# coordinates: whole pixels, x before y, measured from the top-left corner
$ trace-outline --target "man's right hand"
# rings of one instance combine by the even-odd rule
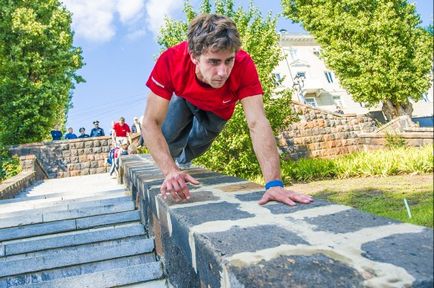
[[[171,194],[173,199],[177,202],[181,200],[188,199],[190,198],[190,192],[186,183],[190,183],[197,186],[200,182],[190,175],[184,172],[180,171],[174,171],[176,172],[171,172],[167,174],[163,183],[160,189],[162,195],[164,199],[167,199],[167,194]]]

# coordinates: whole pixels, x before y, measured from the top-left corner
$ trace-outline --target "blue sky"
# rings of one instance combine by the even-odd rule
[[[64,5],[73,13],[73,28],[75,32],[74,45],[82,48],[84,60],[86,64],[78,73],[86,79],[86,83],[79,84],[73,92],[73,106],[68,115],[67,127],[73,127],[77,134],[80,127],[85,127],[89,134],[93,120],[99,120],[107,135],[111,129],[111,121],[117,121],[120,116],[125,116],[127,123],[131,124],[133,117],[143,114],[146,98],[149,91],[145,83],[160,49],[156,39],[159,29],[163,23],[164,15],[178,19],[183,19],[182,5],[184,1],[176,0],[63,0]],[[416,0],[415,5],[425,27],[433,21],[433,0]],[[273,0],[265,1],[253,0],[254,5],[259,8],[264,15],[270,11],[275,15],[281,13],[280,0]],[[278,22],[277,29],[285,29],[292,33],[304,33],[303,29],[290,21],[281,17]],[[235,0],[236,7],[240,6],[247,7],[249,0]],[[191,0],[192,5],[197,6],[200,0]]]

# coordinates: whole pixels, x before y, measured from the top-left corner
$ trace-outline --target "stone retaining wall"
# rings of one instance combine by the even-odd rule
[[[372,132],[376,130],[375,123],[372,119],[366,116],[351,114],[343,115],[334,113],[299,103],[293,102],[292,107],[295,113],[299,115],[300,121],[292,124],[283,132],[278,137],[278,144],[282,151],[288,155],[291,159],[298,159],[304,157],[332,157],[360,150],[361,148],[358,137],[358,133],[365,132]]]
[[[67,177],[94,174],[107,172],[109,167],[106,161],[108,153],[110,149],[111,138],[107,135],[106,137],[90,138],[47,142],[27,144],[16,146],[10,148],[11,153],[21,156],[35,155],[50,178]]]
[[[21,167],[22,165],[22,170],[19,174],[4,181],[0,185],[0,199],[12,198],[16,195],[21,191],[33,184],[35,181],[44,179],[48,177],[48,176],[34,155],[30,155],[26,156],[20,157]]]
[[[210,288],[273,287],[433,287],[433,230],[424,227],[401,223],[393,220],[361,212],[353,208],[316,199],[310,205],[299,205],[292,207],[273,202],[263,206],[256,204],[264,192],[263,187],[247,181],[198,168],[192,169],[188,172],[199,180],[201,184],[190,188],[192,194],[190,201],[177,203],[169,199],[165,200],[160,196],[159,188],[163,180],[162,174],[148,155],[131,155],[121,157],[122,180],[131,192],[141,212],[141,216],[151,236],[155,237],[157,253],[162,257],[165,271],[174,287],[185,288],[206,287]]]
[[[406,132],[396,134],[380,133],[362,133],[358,136],[359,138],[359,145],[362,146],[365,151],[373,150],[382,149],[388,144],[387,141],[388,137],[399,137],[405,141],[405,145],[415,147],[419,147],[433,143],[434,134],[432,129],[428,129],[424,132],[416,131],[419,129],[413,129]]]

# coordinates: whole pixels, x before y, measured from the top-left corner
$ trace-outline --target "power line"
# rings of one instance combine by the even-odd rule
[[[116,110],[121,107],[129,106],[138,103],[143,103],[145,106],[145,99],[137,99],[133,101],[132,102],[130,99],[126,102],[122,103],[116,103],[112,104],[109,106],[101,106],[97,105],[91,109],[83,110],[72,111],[67,115],[74,116],[78,116],[98,113],[98,112],[102,110],[106,111],[107,110]]]

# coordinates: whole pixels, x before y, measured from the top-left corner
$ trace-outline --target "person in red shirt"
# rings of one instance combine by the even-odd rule
[[[124,141],[129,141],[130,144],[131,142],[130,135],[131,131],[129,126],[126,122],[125,124],[125,119],[124,117],[120,117],[119,122],[115,123],[112,128],[112,138],[113,142],[116,146],[120,146]]]
[[[241,101],[249,128],[254,149],[266,182],[264,195],[258,204],[263,204],[273,200],[282,202],[289,205],[295,205],[295,202],[308,203],[312,202],[312,197],[285,189],[281,178],[279,156],[271,127],[265,115],[262,97],[263,92],[254,63],[249,54],[241,49],[241,41],[235,24],[229,17],[212,14],[202,14],[193,19],[188,28],[188,40],[168,49],[160,55],[146,83],[150,90],[143,120],[142,133],[147,147],[165,177],[160,189],[164,199],[169,193],[177,201],[190,198],[190,192],[186,183],[198,184],[197,180],[181,168],[206,151],[223,128],[227,120],[232,116],[236,104]]]

